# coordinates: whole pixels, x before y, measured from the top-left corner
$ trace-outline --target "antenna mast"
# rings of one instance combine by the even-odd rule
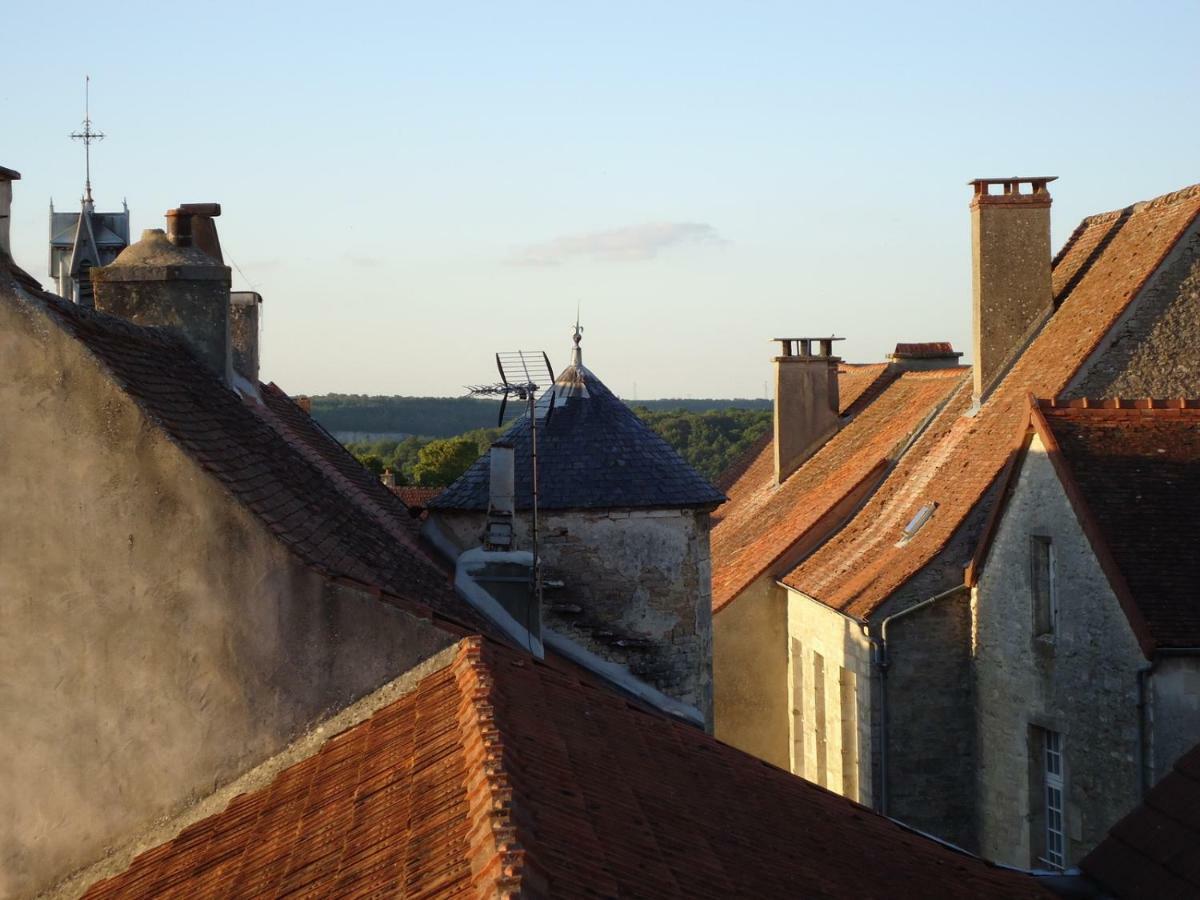
[[[85,148],[85,169],[86,173],[85,188],[85,203],[90,207],[93,202],[90,178],[90,146],[92,142],[103,140],[105,136],[104,132],[93,131],[90,116],[90,75],[86,75],[85,80],[85,118],[82,124],[82,131],[72,132],[70,138],[82,141]]]
[[[538,472],[538,435],[537,396],[546,388],[534,379],[541,380],[540,371],[544,365],[550,395],[546,410],[547,424],[555,406],[553,370],[545,351],[515,351],[496,353],[496,363],[502,380],[499,384],[469,386],[469,392],[475,396],[499,396],[501,400],[498,425],[503,424],[508,398],[511,394],[526,403],[530,424],[531,454],[531,537],[533,562],[532,573],[532,590],[538,610],[539,622],[543,596],[542,570],[538,550],[539,527]]]

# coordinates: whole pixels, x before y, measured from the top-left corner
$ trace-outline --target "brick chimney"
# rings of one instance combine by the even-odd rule
[[[232,355],[230,351],[230,299],[231,271],[213,256],[186,241],[182,245],[173,243],[163,229],[147,229],[140,240],[123,251],[111,265],[91,269],[96,309],[144,325],[172,328],[183,336],[199,356],[228,384],[232,384]]]
[[[10,169],[0,166],[0,250],[11,257],[12,253],[10,238],[11,209],[12,195],[12,182],[21,178],[20,173]]]
[[[781,353],[775,360],[774,446],[776,483],[782,483],[839,428],[838,364],[841,360],[833,355],[832,343],[844,338],[822,338],[774,338],[780,343]]]
[[[950,342],[924,342],[920,343],[897,343],[893,352],[887,355],[890,364],[896,369],[903,371],[922,371],[957,367],[963,354],[954,350]]]
[[[975,190],[970,205],[972,226],[974,395],[980,403],[1002,377],[1036,324],[1052,311],[1050,220],[1051,197],[1046,185],[1057,178],[1049,177],[980,179],[969,182]]]

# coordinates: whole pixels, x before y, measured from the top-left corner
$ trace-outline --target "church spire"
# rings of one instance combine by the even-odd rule
[[[577,304],[577,316],[574,328],[573,340],[574,346],[572,350],[571,365],[577,367],[582,366],[582,360],[580,344],[581,342],[583,329],[580,323],[579,307]]]
[[[71,133],[70,137],[83,142],[85,149],[85,188],[84,205],[89,212],[93,209],[93,202],[90,177],[90,146],[93,142],[103,140],[105,136],[103,132],[94,131],[90,117],[90,74],[85,79],[85,118],[82,124],[82,131]]]

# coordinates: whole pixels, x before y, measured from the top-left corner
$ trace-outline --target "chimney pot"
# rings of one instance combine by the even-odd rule
[[[171,328],[181,334],[201,358],[228,384],[232,384],[229,319],[230,297],[230,269],[195,247],[182,247],[171,243],[162,229],[147,229],[139,241],[122,251],[111,265],[91,269],[96,309],[144,325]]]
[[[832,336],[823,338],[775,338],[782,348],[782,354],[775,358],[774,448],[776,483],[782,483],[839,428],[838,364],[841,360],[833,355],[833,342],[844,339]],[[820,352],[814,356],[811,348],[815,341]]]
[[[983,401],[1036,327],[1052,310],[1050,231],[1051,197],[1047,187],[1053,176],[979,179],[968,182],[975,188],[970,205],[972,226],[974,395],[977,403]],[[995,195],[988,190],[1000,185],[1003,192]],[[1020,193],[1021,185],[1030,185],[1030,192]]]

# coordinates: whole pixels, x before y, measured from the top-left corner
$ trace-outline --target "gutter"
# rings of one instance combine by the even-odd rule
[[[887,694],[887,673],[890,663],[887,640],[888,625],[893,621],[918,611],[967,588],[966,584],[960,584],[882,619],[878,640],[871,639],[875,650],[875,663],[879,672],[880,688],[880,788],[876,810],[883,815],[888,816],[888,717]]]
[[[1183,647],[1179,648],[1158,648],[1150,662],[1137,670],[1137,713],[1138,731],[1137,758],[1140,794],[1143,801],[1153,784],[1153,751],[1151,727],[1153,712],[1153,696],[1151,692],[1151,680],[1160,663],[1166,658],[1175,657],[1193,657],[1200,656],[1200,647]]]

